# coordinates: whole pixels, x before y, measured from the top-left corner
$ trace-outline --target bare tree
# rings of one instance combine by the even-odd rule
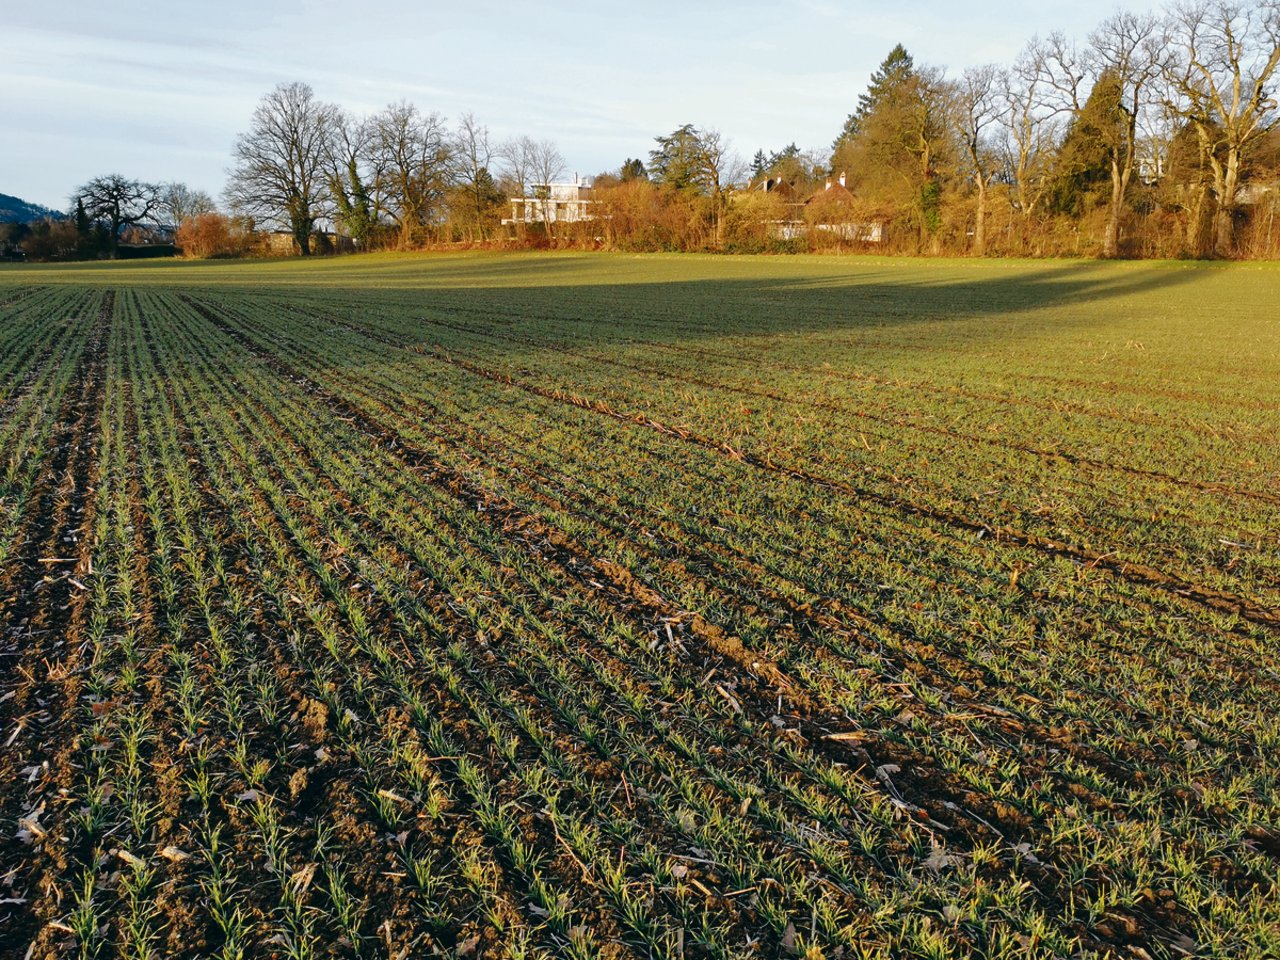
[[[118,256],[121,232],[126,228],[154,220],[161,207],[161,188],[156,184],[130,179],[117,173],[94,178],[79,187],[71,197],[73,203],[82,208],[88,219],[104,224],[107,230],[111,258]]]
[[[1002,73],[1001,95],[1004,101],[1002,116],[1007,138],[1005,163],[1013,185],[1016,207],[1024,218],[1029,218],[1038,208],[1045,194],[1053,151],[1061,126],[1061,102],[1054,97],[1058,92],[1051,83],[1050,48],[1037,38],[1031,42],[1009,70]],[[1067,93],[1067,101],[1078,101],[1078,95]]]
[[[1044,39],[1034,38],[1023,57],[1023,63],[1036,70],[1043,95],[1043,102],[1052,113],[1077,115],[1082,111],[1084,84],[1089,74],[1085,55],[1063,32],[1054,32]]]
[[[971,178],[977,191],[973,252],[977,257],[985,255],[986,237],[987,190],[999,171],[999,166],[990,142],[991,131],[1003,117],[1006,107],[1002,100],[1002,77],[999,68],[992,64],[967,69],[955,86],[954,104],[956,108],[954,114],[957,131],[963,144]]]
[[[1176,6],[1172,14],[1173,38],[1179,56],[1168,65],[1168,76],[1179,99],[1170,105],[1195,128],[1203,159],[1211,169],[1214,198],[1213,235],[1214,250],[1220,256],[1229,256],[1234,250],[1234,219],[1242,170],[1251,146],[1266,136],[1280,121],[1270,83],[1280,67],[1280,2],[1273,0],[1238,3],[1225,0],[1200,0]]]
[[[262,98],[254,113],[251,129],[238,137],[234,149],[235,166],[231,169],[225,197],[232,209],[270,221],[290,230],[303,256],[311,254],[311,235],[317,221],[324,215],[329,186],[328,143],[338,118],[336,108],[316,99],[309,84],[281,84]]]
[[[1155,103],[1156,82],[1163,72],[1167,49],[1162,39],[1160,22],[1154,16],[1117,12],[1102,23],[1090,36],[1090,46],[1087,56],[1095,84],[1114,84],[1118,114],[1099,127],[1109,160],[1111,189],[1103,246],[1103,257],[1114,257],[1118,255],[1120,224],[1129,186],[1138,161],[1140,116]]]
[[[496,185],[492,173],[492,166],[496,151],[491,141],[489,131],[471,112],[461,115],[453,140],[453,169],[467,208],[467,219],[482,241],[488,240],[487,220],[495,203]]]
[[[566,170],[566,162],[554,143],[549,140],[528,142],[528,154],[529,170],[533,177],[535,194],[539,198],[543,213],[543,221],[548,237],[555,237],[554,220],[551,211],[553,184],[563,176]]]
[[[398,223],[402,243],[414,243],[438,220],[451,178],[452,151],[443,118],[437,113],[424,114],[413,104],[404,101],[388,106],[373,119],[374,129],[373,153],[376,157],[388,209]]]
[[[163,217],[167,225],[176,229],[185,221],[200,215],[216,211],[216,206],[211,196],[203,191],[191,188],[186,183],[170,182],[160,185],[159,215]]]
[[[733,151],[731,142],[717,130],[709,129],[701,132],[697,140],[694,161],[702,181],[706,186],[713,204],[716,247],[723,245],[725,217],[727,202],[727,191],[747,176],[748,168],[744,160]]]
[[[504,141],[497,151],[501,162],[502,180],[511,193],[523,197],[529,196],[531,186],[536,177],[534,173],[534,155],[537,144],[530,136],[523,136]]]

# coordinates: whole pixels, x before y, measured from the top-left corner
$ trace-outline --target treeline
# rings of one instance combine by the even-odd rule
[[[1158,14],[1114,13],[1080,42],[1059,33],[1031,40],[1012,64],[978,66],[950,78],[940,68],[917,65],[901,46],[885,59],[834,143],[831,169],[848,171],[850,190],[894,222],[899,243],[923,251],[949,250],[1019,255],[1092,254],[1103,256],[1275,256],[1280,247],[1277,223],[1280,144],[1272,85],[1280,60],[1280,4],[1216,2],[1181,3]]]
[[[1081,40],[1056,33],[1031,39],[1012,63],[977,66],[953,77],[896,46],[881,64],[828,149],[804,151],[794,144],[744,160],[717,131],[686,124],[657,139],[650,153],[595,176],[558,217],[550,186],[566,179],[569,166],[553,142],[526,136],[498,142],[472,114],[454,123],[405,101],[363,118],[322,100],[304,83],[280,85],[264,97],[235,145],[221,212],[210,197],[179,184],[152,185],[117,176],[95,178],[75,191],[68,220],[37,225],[24,246],[30,257],[116,256],[129,240],[173,242],[187,255],[203,257],[468,244],[591,246],[638,250],[790,251],[849,247],[910,253],[1030,256],[1273,257],[1280,253],[1280,116],[1272,89],[1280,63],[1280,1],[1192,0],[1149,14],[1116,12]],[[540,198],[532,216],[510,217],[510,199]]]
[[[216,214],[215,201],[206,193],[176,182],[156,184],[112,174],[93,178],[75,190],[69,216],[45,218],[32,224],[9,223],[0,240],[0,253],[19,248],[29,260],[82,260],[119,257],[122,248],[150,248],[173,240],[173,225],[189,223],[201,215]]]

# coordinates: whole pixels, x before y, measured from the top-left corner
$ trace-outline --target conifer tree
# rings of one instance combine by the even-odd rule
[[[834,145],[837,150],[858,134],[865,120],[894,89],[899,87],[913,76],[915,71],[913,59],[902,44],[898,44],[891,51],[873,74],[866,91],[859,96],[856,110],[846,120],[843,128]]]

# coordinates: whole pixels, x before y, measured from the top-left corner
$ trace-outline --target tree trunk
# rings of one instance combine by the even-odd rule
[[[1112,159],[1112,189],[1104,235],[1103,257],[1109,259],[1117,258],[1119,254],[1119,238],[1121,218],[1130,170],[1127,165],[1122,166],[1118,159]]]
[[[1120,196],[1119,179],[1113,175],[1112,192],[1107,214],[1107,218],[1104,232],[1103,251],[1103,257],[1109,259],[1116,258],[1118,251]]]
[[[1228,153],[1227,161],[1218,193],[1217,204],[1214,216],[1214,249],[1217,256],[1227,258],[1234,254],[1234,214],[1239,178],[1240,156],[1236,149],[1231,148]]]
[[[549,196],[541,202],[544,228],[544,232],[547,239],[552,242],[555,240],[555,234],[554,223],[552,217],[552,204]]]
[[[469,190],[471,197],[472,212],[474,216],[472,240],[477,236],[481,243],[488,242],[483,217],[483,200],[480,183],[478,177],[480,171],[477,169],[472,172],[472,180]]]
[[[986,227],[986,185],[980,174],[977,181],[978,195],[973,250],[974,255],[978,257],[985,257]]]
[[[724,248],[724,198],[718,182],[713,195],[715,222],[714,246],[717,251]]]
[[[1209,225],[1207,215],[1208,187],[1203,183],[1194,185],[1194,196],[1188,207],[1188,219],[1186,239],[1187,247],[1192,256],[1198,259],[1204,258],[1209,250]]]

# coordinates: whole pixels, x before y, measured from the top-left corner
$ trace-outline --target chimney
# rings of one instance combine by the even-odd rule
[[[839,183],[841,187],[845,187],[846,183],[846,175],[843,170],[839,176]]]
[[[829,191],[832,186],[832,182],[830,178],[826,178],[825,185],[824,189]]]

